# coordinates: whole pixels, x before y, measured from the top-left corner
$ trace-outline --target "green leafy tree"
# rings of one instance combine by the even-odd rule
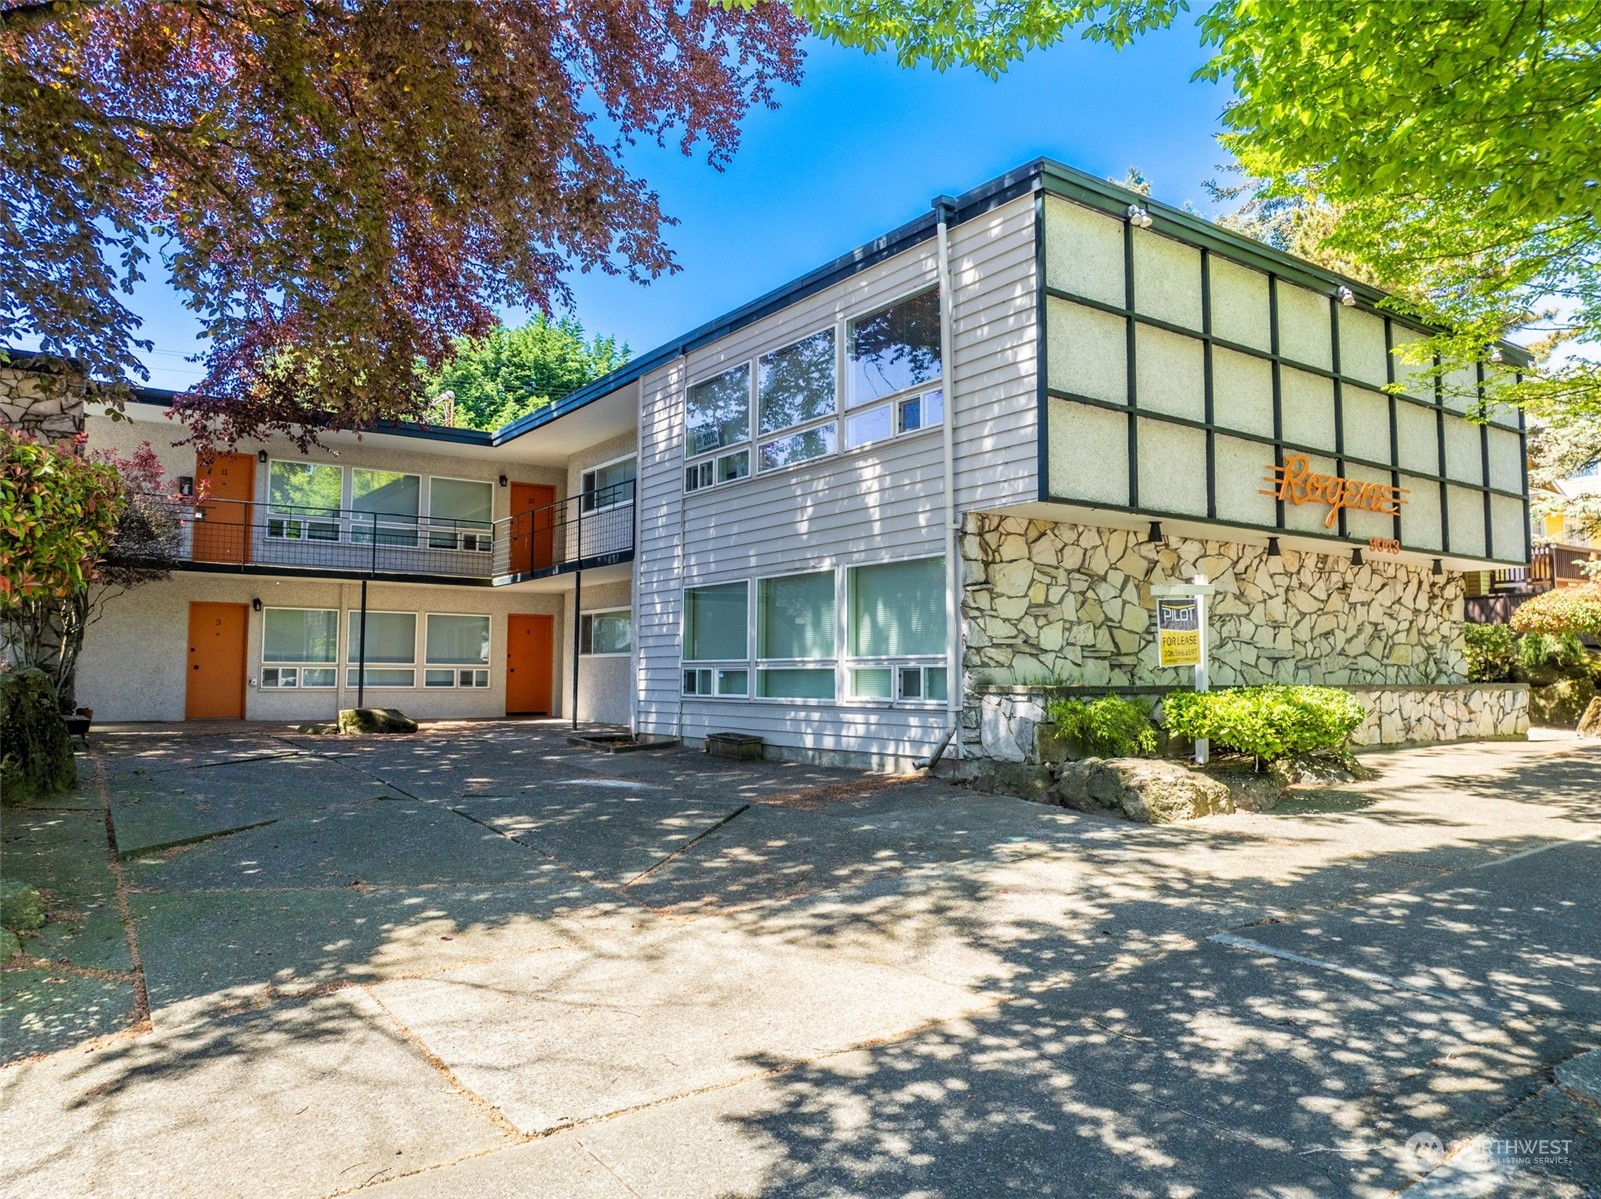
[[[1577,586],[1559,587],[1536,596],[1520,605],[1512,615],[1511,626],[1516,632],[1546,636],[1574,634],[1584,637],[1601,637],[1601,583],[1588,583]]]
[[[444,414],[437,398],[446,391],[451,392],[455,426],[492,431],[547,405],[626,363],[630,347],[606,335],[587,338],[582,323],[569,317],[553,321],[541,315],[518,329],[498,326],[482,338],[460,338],[444,367],[428,378],[427,392],[436,398],[432,418],[440,421]]]
[[[1512,3],[1507,0],[1317,0],[1219,0],[1198,17],[1202,40],[1216,52],[1199,74],[1231,83],[1237,100],[1224,112],[1225,142],[1251,180],[1258,218],[1289,221],[1290,245],[1391,289],[1397,308],[1451,330],[1419,345],[1420,360],[1440,355],[1444,372],[1481,359],[1487,345],[1514,329],[1536,330],[1547,369],[1500,394],[1542,412],[1601,409],[1601,362],[1563,349],[1601,341],[1601,224],[1596,218],[1601,110],[1601,7],[1589,0]],[[1117,46],[1170,23],[1189,6],[1180,0],[957,0],[797,0],[792,7],[825,37],[870,51],[893,50],[903,64],[970,65],[994,76],[1031,49],[1072,32]]]

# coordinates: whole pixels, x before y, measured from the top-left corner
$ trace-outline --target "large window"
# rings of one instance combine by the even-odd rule
[[[692,457],[748,441],[750,436],[750,364],[746,363],[734,369],[691,386],[687,398],[687,455]]]
[[[744,664],[749,659],[748,612],[748,583],[743,582],[687,589],[685,593],[684,638],[684,692],[695,695],[746,696],[749,690],[748,670]],[[696,662],[741,664],[736,666],[714,666],[692,667],[686,664]]]
[[[490,618],[486,615],[430,614],[426,616],[424,686],[429,687],[487,688],[489,684],[490,636]]]
[[[835,698],[836,617],[834,572],[828,571],[759,580],[757,590],[757,695],[766,698]]]
[[[615,610],[581,614],[580,622],[580,654],[594,656],[627,656],[631,651],[631,614],[628,609]]]
[[[286,608],[266,608],[263,615],[261,687],[272,689],[305,688],[333,688],[336,683],[339,615],[336,610]]]
[[[939,292],[932,289],[850,322],[847,345],[851,380],[847,400],[849,406],[858,406],[936,381],[941,377]]]
[[[634,486],[636,474],[636,459],[632,457],[615,462],[602,465],[585,472],[582,477],[582,509],[586,512],[595,511],[630,502],[634,499]]]
[[[366,672],[365,685],[369,687],[414,687],[416,680],[417,617],[415,613],[369,611],[367,615],[365,649]],[[357,664],[361,661],[363,620],[360,611],[350,611],[348,620],[347,663]],[[347,669],[347,686],[357,687],[361,681],[359,669]]]
[[[944,662],[946,627],[945,566],[943,557],[856,567],[848,572],[847,649],[851,658],[850,693],[856,699],[943,701],[947,694],[947,672]]]
[[[295,540],[338,540],[340,534],[338,521],[343,499],[343,468],[336,466],[302,462],[274,460],[269,467],[268,537]]]
[[[769,434],[833,415],[836,409],[836,359],[834,330],[825,329],[787,347],[759,358],[758,404],[760,413],[759,432]]]
[[[435,477],[429,480],[429,547],[439,549],[459,549],[486,552],[492,548],[493,530],[493,486],[490,482]]]
[[[369,542],[375,537],[380,544],[397,545],[416,545],[421,485],[420,476],[366,468],[352,468],[352,541]]]

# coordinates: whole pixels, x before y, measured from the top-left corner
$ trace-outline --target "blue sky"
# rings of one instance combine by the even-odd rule
[[[1228,89],[1189,79],[1207,57],[1193,26],[1186,23],[1120,52],[1074,39],[1031,56],[995,83],[969,71],[904,71],[891,59],[814,43],[801,86],[781,92],[779,110],[752,113],[733,164],[721,173],[674,150],[640,147],[629,159],[681,223],[666,234],[683,270],[645,287],[601,275],[574,276],[576,314],[590,331],[615,334],[641,353],[921,214],[937,193],[959,193],[1042,155],[1099,175],[1121,179],[1131,164],[1147,175],[1159,200],[1210,210],[1202,184],[1226,157],[1215,140]],[[194,323],[173,293],[152,281],[132,299],[158,352],[145,356],[154,386],[180,389],[197,381],[201,370],[183,358],[197,348]]]

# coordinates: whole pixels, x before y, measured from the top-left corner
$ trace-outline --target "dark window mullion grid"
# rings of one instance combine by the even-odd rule
[[[1109,400],[1056,388],[1048,388],[1049,397],[1123,414],[1128,410],[1123,400]],[[1203,419],[1188,417],[1156,410],[1141,412],[1141,419],[1169,423],[1204,432],[1208,427]],[[1311,446],[1281,438],[1279,442],[1287,454],[1300,453],[1308,456],[1333,457],[1332,451],[1328,445]],[[1223,427],[1217,431],[1229,437],[1251,442],[1271,448],[1276,442],[1270,434]],[[1391,470],[1390,463],[1348,456],[1346,460],[1350,465],[1388,474]],[[1456,482],[1423,469],[1407,472],[1415,477],[1433,482]],[[1520,498],[1520,493],[1494,488],[1487,488],[1492,495],[1504,495],[1510,498]]]
[[[1274,455],[1274,465],[1282,471],[1285,464],[1283,444],[1282,393],[1277,275],[1268,274],[1270,328],[1271,379]],[[1276,525],[1281,528],[1285,527],[1286,513],[1284,498],[1276,498]]]
[[[1122,318],[1130,314],[1124,307],[1050,286],[1046,296]],[[1370,381],[1339,375],[1330,369],[1294,359],[1283,359],[1289,366],[1308,374],[1371,391],[1376,386]],[[1212,345],[1263,361],[1274,361],[1278,356],[1272,352],[1212,335],[1209,339]],[[1208,340],[1208,335],[1148,314],[1136,314],[1137,322],[1197,340]],[[1432,411],[1438,406],[1433,399],[1424,399],[1405,394],[1395,397],[1401,402]]]
[[[1492,501],[1489,489],[1490,480],[1489,465],[1488,411],[1484,363],[1480,360],[1476,363],[1477,393],[1480,413],[1485,419],[1480,425],[1481,457],[1481,477],[1484,518],[1484,557],[1493,558],[1493,532]]]
[[[1393,392],[1387,391],[1391,470],[1390,475],[1391,486],[1399,490],[1400,482],[1398,435],[1398,398]],[[1393,326],[1391,318],[1384,316],[1384,327],[1386,362],[1386,385],[1390,386],[1396,383],[1394,357]],[[1402,536],[1402,518],[1399,509],[1393,517],[1393,537],[1399,542]]]
[[[1217,518],[1215,403],[1212,333],[1212,304],[1210,288],[1210,250],[1203,246],[1200,250],[1201,311],[1203,343],[1204,418],[1207,427],[1205,435],[1207,517],[1212,520]]]
[[[1446,478],[1446,448],[1444,428],[1445,415],[1443,403],[1443,380],[1441,376],[1441,357],[1437,354],[1433,357],[1434,371],[1434,387],[1437,433],[1437,467],[1440,478],[1439,489],[1441,540],[1442,552],[1449,553],[1451,549],[1449,511],[1449,493]]]
[[[1125,277],[1126,339],[1126,397],[1128,409],[1128,484],[1129,504],[1131,508],[1139,508],[1138,438],[1136,332],[1133,238],[1133,221],[1125,220],[1123,230],[1123,262]]]
[[[1341,379],[1341,362],[1339,328],[1339,315],[1342,305],[1336,300],[1329,303],[1330,319],[1332,380],[1334,412],[1336,473],[1343,478],[1346,474],[1342,386]],[[1346,508],[1337,509],[1338,532],[1343,537],[1349,535]]]
[[[1045,194],[1042,188],[1035,193],[1035,266],[1037,278],[1036,329],[1036,370],[1037,374],[1036,427],[1037,497],[1043,503],[1049,495],[1049,445],[1048,300]]]

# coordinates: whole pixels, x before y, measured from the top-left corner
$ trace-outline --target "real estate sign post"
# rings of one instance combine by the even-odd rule
[[[1192,666],[1195,672],[1194,685],[1197,692],[1208,691],[1207,657],[1208,653],[1207,618],[1207,599],[1216,590],[1199,574],[1189,583],[1159,584],[1150,588],[1156,604],[1156,625],[1158,644],[1158,663],[1160,667]],[[1199,738],[1196,742],[1196,762],[1203,765],[1209,760],[1209,741]]]

